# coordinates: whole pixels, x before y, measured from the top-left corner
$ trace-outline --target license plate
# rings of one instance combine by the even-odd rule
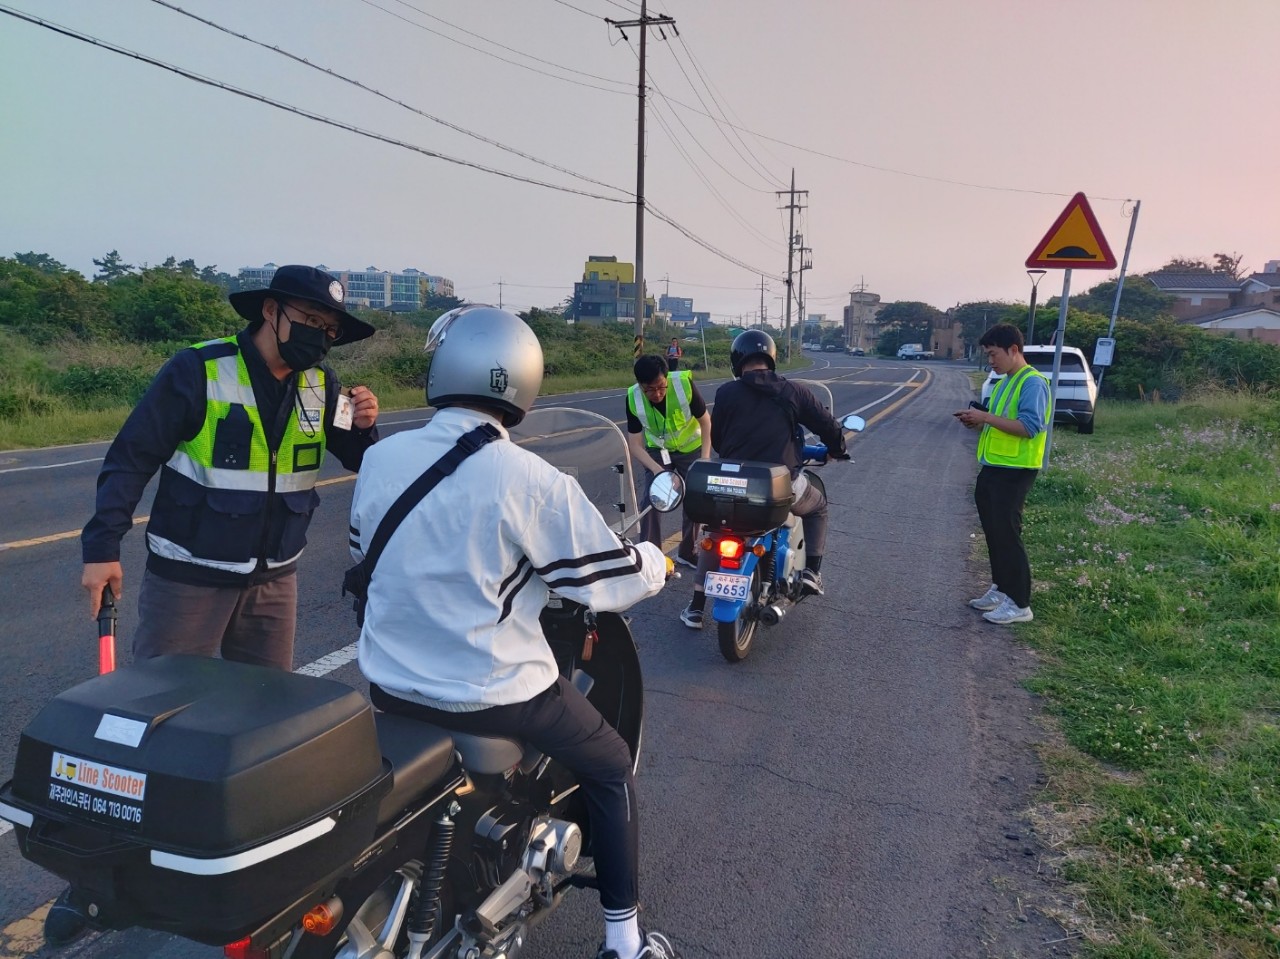
[[[711,598],[745,602],[750,599],[751,576],[729,574],[714,572],[707,572],[705,578],[705,595]]]

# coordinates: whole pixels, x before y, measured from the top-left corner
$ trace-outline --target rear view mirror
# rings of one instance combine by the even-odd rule
[[[676,472],[670,470],[657,474],[649,485],[649,498],[655,510],[665,513],[675,510],[681,503],[684,497],[684,482],[682,477]]]
[[[866,428],[866,422],[862,417],[855,414],[848,414],[840,421],[843,429],[849,431],[859,432]]]

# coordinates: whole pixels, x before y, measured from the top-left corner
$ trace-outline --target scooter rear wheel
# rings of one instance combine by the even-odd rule
[[[759,568],[753,572],[750,603],[742,608],[737,619],[731,623],[717,622],[719,647],[723,657],[730,663],[738,663],[745,659],[750,652],[759,624],[758,619],[749,612],[758,605],[761,586]]]

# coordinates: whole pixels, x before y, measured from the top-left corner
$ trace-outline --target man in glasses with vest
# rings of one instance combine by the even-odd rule
[[[377,397],[363,385],[345,392],[324,360],[330,348],[372,336],[374,328],[345,311],[342,283],[321,270],[294,264],[277,269],[268,288],[231,294],[231,305],[249,324],[236,335],[201,343],[179,352],[162,368],[110,447],[99,475],[96,512],[82,533],[83,577],[91,615],[96,616],[105,585],[121,594],[120,544],[148,481],[159,470],[160,479],[146,534],[148,558],[139,593],[139,622],[132,641],[135,660],[170,653],[199,654],[291,670],[296,616],[296,564],[318,496],[314,488],[327,449],[351,471],[358,470],[365,450],[376,441]]]
[[[649,505],[648,488],[654,476],[666,470],[675,470],[683,479],[694,461],[711,457],[711,416],[688,371],[670,371],[666,360],[661,355],[645,355],[636,360],[633,369],[637,382],[629,388],[627,395],[628,443],[632,458],[645,468],[640,507],[642,511]],[[692,568],[697,568],[696,539],[698,526],[682,515],[682,538],[675,561]],[[639,539],[662,548],[661,513],[651,509],[642,516]]]
[[[987,410],[971,407],[953,414],[969,429],[981,429],[976,455],[981,466],[975,485],[975,501],[988,549],[993,582],[987,592],[969,602],[989,622],[1004,625],[1033,620],[1030,607],[1031,569],[1021,537],[1024,504],[1044,459],[1047,417],[1051,408],[1049,380],[1027,362],[1022,350],[1024,340],[1020,329],[1009,324],[999,324],[986,331],[979,341],[993,370],[1003,376],[990,397]]]

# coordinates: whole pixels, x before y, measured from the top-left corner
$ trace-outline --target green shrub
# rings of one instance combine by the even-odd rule
[[[83,409],[101,409],[113,406],[133,406],[139,401],[154,377],[154,371],[130,367],[73,365],[63,372],[56,381],[55,392],[65,397],[73,406]]]

